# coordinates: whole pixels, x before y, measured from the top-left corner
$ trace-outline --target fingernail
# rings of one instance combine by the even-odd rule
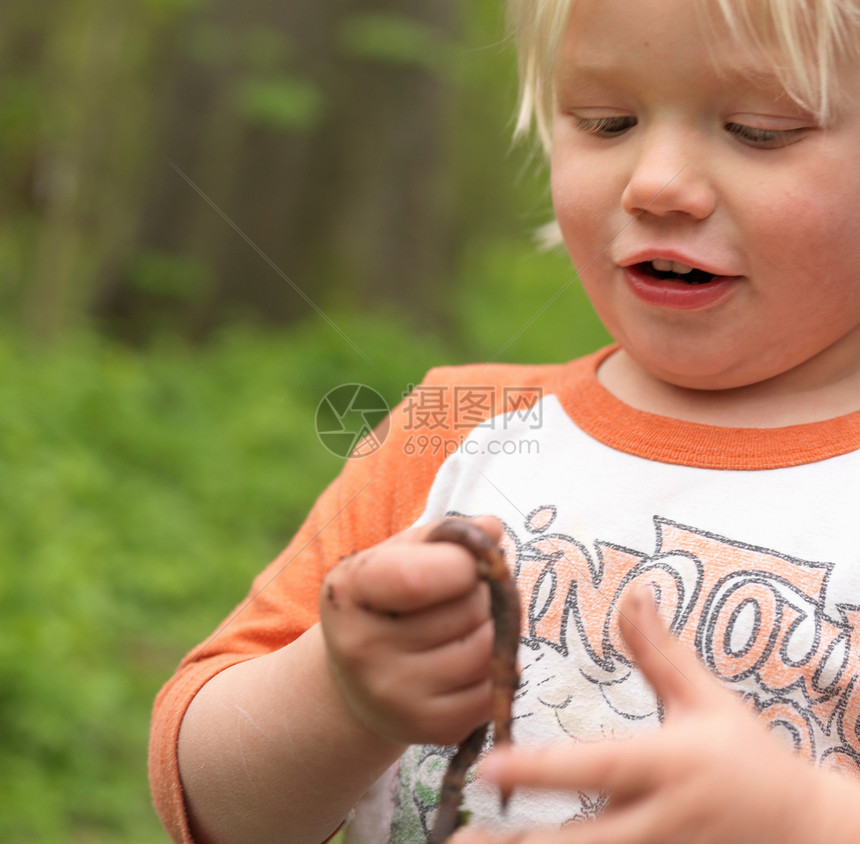
[[[657,606],[654,594],[648,589],[643,596],[643,611],[647,612],[648,615],[654,618],[658,617]]]
[[[656,615],[656,604],[651,590],[641,586],[637,586],[631,593],[630,602],[631,609],[637,612],[652,616]]]

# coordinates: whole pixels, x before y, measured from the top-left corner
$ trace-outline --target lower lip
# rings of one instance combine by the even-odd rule
[[[731,276],[717,277],[713,280],[704,284],[688,284],[682,281],[668,280],[659,280],[640,271],[634,266],[624,268],[627,284],[637,298],[648,304],[659,307],[680,310],[694,310],[708,307],[720,302],[731,294],[736,286],[738,277]]]

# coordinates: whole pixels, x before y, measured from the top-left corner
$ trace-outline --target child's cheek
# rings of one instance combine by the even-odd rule
[[[836,264],[840,262],[840,230],[846,233],[852,226],[849,217],[854,216],[854,232],[860,224],[860,215],[846,215],[846,209],[830,200],[826,196],[788,190],[784,192],[767,192],[757,198],[755,214],[748,217],[751,225],[744,241],[754,245],[753,255],[759,253],[767,263],[798,271],[805,265],[811,264],[821,268],[820,255],[829,254],[829,260]]]
[[[597,198],[591,188],[593,176],[585,164],[571,162],[568,158],[557,161],[553,159],[551,166],[551,188],[553,205],[556,217],[563,229],[579,229],[587,223],[587,208],[595,208]]]

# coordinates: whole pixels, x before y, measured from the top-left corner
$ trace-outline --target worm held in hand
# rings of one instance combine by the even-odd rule
[[[479,577],[488,583],[491,595],[491,612],[494,628],[494,634],[491,670],[493,689],[492,717],[495,745],[510,744],[513,698],[519,684],[517,659],[520,631],[520,605],[519,596],[498,544],[473,523],[462,519],[449,519],[439,524],[428,536],[428,540],[459,543],[475,557]],[[444,776],[435,825],[428,840],[429,844],[442,844],[462,825],[460,806],[467,771],[480,754],[488,727],[486,723],[472,732],[459,746]],[[503,790],[501,797],[503,808],[507,804],[510,794]]]

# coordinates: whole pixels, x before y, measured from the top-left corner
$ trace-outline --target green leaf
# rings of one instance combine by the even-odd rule
[[[239,110],[249,121],[271,127],[297,131],[307,131],[313,129],[321,119],[324,109],[324,98],[318,86],[311,82],[293,77],[264,78],[250,77],[240,83],[236,93]]]
[[[130,280],[137,290],[182,300],[190,300],[197,296],[211,284],[211,269],[193,258],[149,249],[140,253],[134,258],[129,269]]]
[[[377,13],[351,15],[341,24],[338,34],[339,43],[346,53],[353,56],[393,64],[418,66],[436,70],[442,66],[449,50],[443,34],[429,25],[404,15]]]

